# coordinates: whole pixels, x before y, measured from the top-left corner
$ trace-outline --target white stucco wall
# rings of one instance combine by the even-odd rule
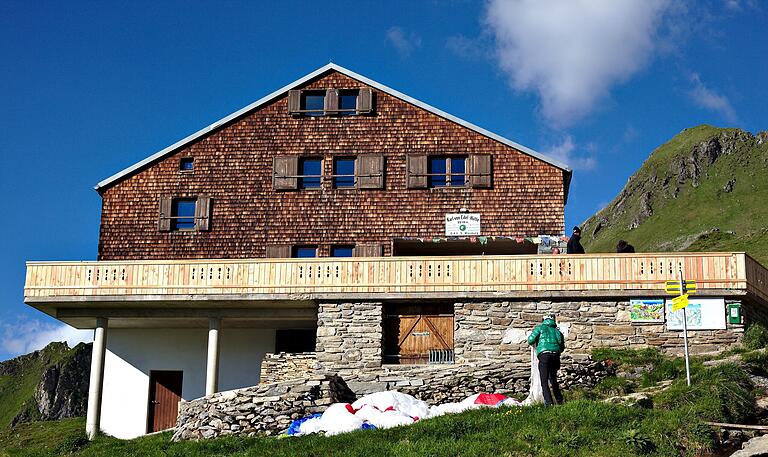
[[[109,329],[107,333],[107,347],[105,364],[101,422],[101,430],[109,435],[126,439],[146,434],[147,422],[149,385],[149,375],[151,370],[183,370],[182,396],[185,401],[205,395],[205,386],[207,339],[207,329]],[[221,330],[219,389],[223,391],[258,384],[260,368],[264,353],[274,351],[275,331],[268,329],[225,329]]]

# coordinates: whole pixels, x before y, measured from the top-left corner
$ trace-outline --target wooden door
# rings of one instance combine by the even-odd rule
[[[397,308],[388,313],[385,331],[385,362],[389,363],[412,364],[428,363],[430,350],[452,351],[454,347],[454,318],[452,313],[446,313],[447,310],[438,307],[425,305],[414,305],[410,306]]]
[[[175,427],[178,414],[178,407],[182,397],[183,371],[150,371],[150,384],[148,414],[148,425],[147,429],[148,433],[164,430]]]

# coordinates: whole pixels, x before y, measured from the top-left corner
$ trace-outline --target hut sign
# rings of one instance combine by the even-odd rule
[[[446,214],[445,225],[446,236],[465,236],[480,235],[480,214],[476,213],[461,213],[457,214]]]

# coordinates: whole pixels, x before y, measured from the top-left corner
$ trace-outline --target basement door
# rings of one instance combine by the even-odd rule
[[[183,379],[183,371],[153,371],[150,372],[150,383],[148,413],[148,421],[147,432],[150,433],[175,427],[177,419],[179,403],[181,399]]]
[[[385,319],[385,346],[384,363],[402,364],[452,363],[454,346],[454,320],[452,304],[416,304],[412,305],[387,305]]]

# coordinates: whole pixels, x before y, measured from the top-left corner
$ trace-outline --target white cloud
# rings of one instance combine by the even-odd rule
[[[395,48],[401,56],[408,57],[415,49],[420,47],[422,41],[420,36],[414,32],[407,33],[400,27],[394,26],[386,31],[386,38]]]
[[[693,87],[688,93],[694,103],[698,106],[718,113],[728,122],[734,124],[738,123],[738,118],[735,111],[727,97],[719,94],[707,87],[701,80],[700,76],[694,72],[690,78]]]
[[[575,170],[591,170],[595,168],[597,164],[596,160],[593,156],[581,157],[577,157],[572,154],[576,151],[577,147],[571,136],[567,135],[560,144],[555,145],[545,150],[545,154],[567,164]]]
[[[627,80],[647,64],[658,45],[657,32],[664,16],[673,0],[489,0],[485,20],[495,37],[497,59],[502,70],[509,75],[511,85],[517,91],[536,91],[540,97],[542,114],[553,123],[561,125],[571,124],[591,111],[597,103],[607,95],[613,86]]]
[[[44,323],[35,319],[21,319],[14,323],[2,322],[0,326],[2,333],[0,340],[0,350],[7,353],[12,357],[29,353],[43,348],[53,341],[66,341],[72,347],[81,342],[92,342],[93,330],[79,330],[64,324],[58,324]]]

